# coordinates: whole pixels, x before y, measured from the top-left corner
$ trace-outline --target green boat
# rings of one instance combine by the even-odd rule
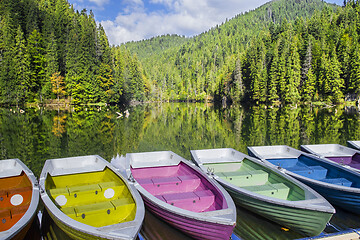
[[[325,228],[335,211],[335,209],[319,194],[310,188],[298,181],[286,175],[278,169],[271,167],[259,160],[230,148],[222,149],[191,150],[192,159],[202,170],[215,179],[228,191],[233,198],[235,203],[249,210],[281,225],[287,228],[307,236],[315,236],[320,234]]]
[[[142,199],[132,183],[119,173],[116,170],[110,163],[98,156],[84,156],[80,157],[47,160],[42,171],[40,178],[41,196],[48,214],[59,228],[72,239],[136,239],[141,227],[145,211]]]

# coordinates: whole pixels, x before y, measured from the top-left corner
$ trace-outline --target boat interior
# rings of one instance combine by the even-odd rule
[[[360,177],[350,172],[336,167],[332,165],[325,162],[320,162],[308,156],[302,155],[296,158],[276,158],[266,159],[272,164],[286,169],[299,175],[324,182],[326,183],[349,187],[360,187]]]
[[[0,232],[5,231],[11,228],[15,224],[23,217],[30,205],[32,196],[32,186],[31,182],[23,170],[20,175],[10,177],[0,178],[0,184],[1,188],[0,193]]]
[[[205,178],[183,162],[181,162],[176,165],[168,166],[147,167],[139,168],[131,168],[132,175],[141,186],[152,195],[153,195],[164,202],[183,209],[195,212],[207,212],[227,208],[226,202],[222,194]]]
[[[47,175],[45,183],[45,187],[49,196],[63,213],[75,220],[94,227],[101,227],[114,224],[131,221],[135,219],[136,211],[136,204],[124,181],[110,169],[106,167],[103,171],[99,171],[82,173],[56,176]]]
[[[209,170],[222,179],[234,185],[258,194],[270,197],[292,201],[305,200],[305,195],[304,190],[299,187],[279,174],[266,168],[261,165],[249,160],[245,158],[240,162],[230,162],[214,163],[204,164]]]
[[[347,165],[354,168],[359,169],[360,169],[360,154],[358,153],[356,153],[352,156],[329,156],[325,157],[327,158],[342,165]]]
[[[354,168],[360,169],[360,154],[358,153],[353,149],[348,148],[338,144],[317,144],[315,145],[307,145],[301,146],[301,149],[306,152],[313,153],[317,155],[322,156],[333,161],[338,163],[342,165],[347,165]]]

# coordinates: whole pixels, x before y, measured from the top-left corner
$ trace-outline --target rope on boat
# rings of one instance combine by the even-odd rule
[[[337,231],[339,232],[343,230],[341,230],[329,222],[328,224],[327,222],[327,226],[329,226],[333,228]]]
[[[353,231],[360,236],[360,232],[356,229],[350,229]]]

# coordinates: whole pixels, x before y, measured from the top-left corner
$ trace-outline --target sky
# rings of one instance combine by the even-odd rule
[[[96,21],[102,25],[105,30],[111,45],[118,45],[130,41],[136,41],[166,34],[172,34],[183,35],[188,37],[196,35],[208,30],[212,27],[222,23],[240,13],[254,9],[270,1],[268,0],[172,0],[67,0],[79,11],[83,9],[92,10],[94,13]],[[343,5],[343,0],[326,0],[326,2],[335,3],[339,5]]]

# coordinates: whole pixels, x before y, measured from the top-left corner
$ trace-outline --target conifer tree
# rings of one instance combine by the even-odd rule
[[[329,73],[331,89],[331,98],[333,103],[338,103],[342,101],[343,97],[343,92],[342,92],[344,85],[344,81],[341,77],[341,73],[340,64],[338,60],[337,61],[337,57],[335,49],[333,49],[331,55]]]
[[[354,48],[354,51],[352,52],[350,66],[350,75],[349,79],[348,90],[350,93],[354,93],[358,95],[360,94],[360,53],[358,45],[357,44]]]
[[[45,81],[46,72],[45,71],[45,61],[43,43],[41,34],[35,29],[30,35],[28,39],[28,49],[30,57],[30,72],[31,70],[30,80],[28,86],[29,96],[28,100],[33,101],[36,99],[42,101],[42,93],[41,91]]]
[[[279,45],[279,41],[274,45],[273,52],[273,57],[271,63],[269,78],[268,83],[268,98],[267,96],[268,101],[272,104],[279,99],[279,97],[277,93],[277,89],[279,82],[280,75],[279,70],[279,53],[278,49]]]
[[[301,93],[302,99],[304,102],[308,102],[312,100],[313,100],[315,92],[315,83],[316,79],[314,73],[313,74],[312,59],[312,39],[309,39],[308,41],[306,53],[301,72],[301,85],[300,83],[301,89]]]
[[[9,86],[10,84],[12,89],[10,96],[7,96],[11,99],[17,104],[15,105],[22,104],[26,101],[25,96],[27,90],[26,87],[29,83],[30,77],[30,59],[29,55],[27,51],[26,44],[23,33],[20,26],[19,26],[17,30],[17,34],[15,38],[14,59],[14,65],[13,63],[15,76],[14,82],[9,82]]]

